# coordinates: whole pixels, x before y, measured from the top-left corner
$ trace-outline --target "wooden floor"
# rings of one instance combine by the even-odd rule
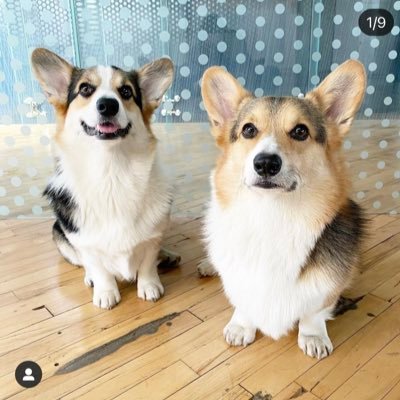
[[[349,311],[327,325],[335,347],[334,353],[328,358],[319,362],[303,355],[297,346],[295,333],[278,341],[259,336],[256,342],[246,348],[229,348],[222,336],[222,329],[230,317],[231,309],[221,290],[219,278],[198,278],[196,266],[203,253],[199,237],[200,219],[174,219],[164,243],[184,256],[181,267],[161,274],[161,278],[166,288],[166,294],[157,304],[138,300],[135,286],[122,286],[122,302],[111,311],[97,309],[91,303],[91,290],[83,285],[83,271],[66,263],[58,254],[52,242],[50,233],[52,221],[47,219],[31,221],[1,220],[0,315],[0,398],[25,399],[185,399],[271,399],[302,399],[400,400],[400,218],[396,216],[372,215],[371,227],[373,232],[364,255],[363,271],[349,295],[353,297],[364,295],[357,309]],[[133,340],[110,354],[84,367],[79,359],[75,362],[76,371],[57,374],[69,362],[92,350],[100,357],[106,352],[101,346],[136,329]],[[35,360],[43,369],[43,381],[34,389],[23,389],[14,380],[14,369],[22,360]]]

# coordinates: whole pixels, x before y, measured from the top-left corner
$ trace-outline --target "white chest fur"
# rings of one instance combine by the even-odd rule
[[[208,251],[211,261],[221,276],[226,294],[234,307],[247,317],[254,326],[275,339],[287,333],[305,313],[321,307],[327,290],[323,283],[298,280],[301,270],[323,227],[312,229],[304,216],[288,201],[282,201],[283,194],[269,196],[247,190],[238,196],[228,208],[221,209],[214,193],[206,219],[206,234]]]

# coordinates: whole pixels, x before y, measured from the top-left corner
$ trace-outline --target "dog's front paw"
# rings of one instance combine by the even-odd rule
[[[93,280],[89,274],[85,272],[84,283],[87,287],[92,287],[94,286],[93,281]]]
[[[315,336],[299,334],[298,339],[298,344],[300,348],[306,355],[320,359],[324,358],[331,354],[333,350],[333,346],[328,336]]]
[[[246,346],[252,343],[255,339],[256,329],[250,327],[246,327],[229,322],[225,327],[223,333],[226,341],[229,345],[234,346]]]
[[[156,301],[164,294],[164,290],[163,286],[160,281],[144,281],[139,279],[138,284],[138,289],[137,293],[138,297],[144,300],[151,301]]]
[[[106,309],[110,309],[112,308],[120,302],[121,298],[120,294],[118,289],[102,290],[98,290],[95,285],[94,287],[93,300],[93,304],[98,307],[101,308]]]
[[[217,272],[211,263],[206,259],[200,262],[197,267],[198,272],[201,277],[204,277],[217,275]]]

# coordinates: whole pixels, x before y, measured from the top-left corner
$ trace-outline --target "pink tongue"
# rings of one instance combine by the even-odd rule
[[[105,124],[97,124],[96,127],[97,130],[103,133],[112,133],[116,132],[119,128],[116,124],[112,123],[109,123]]]

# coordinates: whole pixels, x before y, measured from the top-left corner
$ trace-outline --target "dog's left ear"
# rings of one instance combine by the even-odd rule
[[[318,108],[322,110],[329,123],[335,124],[341,139],[345,136],[349,130],[352,122],[362,102],[364,96],[366,83],[366,75],[364,67],[360,62],[353,60],[348,60],[342,64],[326,77],[318,87],[306,95],[306,98],[313,102]]]
[[[34,73],[50,103],[54,105],[66,103],[67,99],[68,91],[72,73],[74,67],[62,58],[47,49],[42,48],[38,48],[33,51],[31,58],[32,66]]]
[[[172,82],[174,74],[174,67],[172,61],[167,58],[161,58],[143,66],[143,67],[138,70],[138,82],[142,93],[144,106],[147,111],[152,112],[158,107],[164,94],[170,86]]]

